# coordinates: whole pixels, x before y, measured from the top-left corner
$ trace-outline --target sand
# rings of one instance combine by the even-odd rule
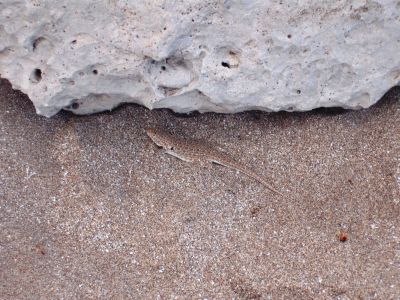
[[[232,115],[208,114],[177,115],[167,110],[150,111],[135,105],[124,106],[112,112],[86,116],[61,113],[49,120],[36,114],[27,96],[12,90],[7,80],[0,80],[0,299],[99,298],[180,299],[400,299],[400,88],[392,89],[377,105],[365,110],[321,109],[304,113],[277,113],[249,112]],[[150,141],[143,129],[150,126],[164,127],[177,136],[197,138],[221,148],[264,177],[283,193],[284,197],[272,193],[257,182],[235,171],[219,166],[190,164],[165,154]]]

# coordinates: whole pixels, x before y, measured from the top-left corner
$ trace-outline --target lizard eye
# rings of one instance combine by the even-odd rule
[[[171,145],[170,150],[174,150],[174,146],[173,148]]]

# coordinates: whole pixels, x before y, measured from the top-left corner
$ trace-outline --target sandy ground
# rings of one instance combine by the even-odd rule
[[[63,112],[49,120],[36,114],[27,96],[12,90],[7,80],[0,80],[0,299],[104,298],[172,299],[400,299],[400,88],[391,90],[378,104],[368,110],[352,111],[321,109],[305,113],[274,113],[251,112],[232,115],[207,114],[184,117],[166,110],[152,111],[134,105],[124,106],[112,112],[82,117]],[[161,126],[179,136],[191,136],[219,146],[263,176],[286,196],[272,194],[256,181],[224,167],[190,164],[165,154],[149,140],[144,131],[146,126]]]

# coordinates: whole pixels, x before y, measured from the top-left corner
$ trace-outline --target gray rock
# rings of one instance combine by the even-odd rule
[[[211,1],[195,0],[183,2],[157,0],[148,2],[136,1],[15,1],[8,0],[0,2],[0,76],[10,80],[13,86],[28,94],[40,115],[51,116],[64,108],[80,114],[85,114],[111,109],[122,103],[128,102],[141,104],[149,108],[170,108],[178,112],[200,111],[233,112],[254,109],[273,111],[301,111],[315,108],[336,106],[355,109],[368,107],[378,101],[387,90],[400,83],[400,2],[394,0],[370,1],[302,1],[296,4],[290,1]]]

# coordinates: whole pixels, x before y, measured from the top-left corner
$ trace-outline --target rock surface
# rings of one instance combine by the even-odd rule
[[[390,87],[400,84],[400,2],[395,0],[379,1],[303,1],[299,4],[282,1],[208,1],[198,0],[183,2],[157,0],[148,2],[134,1],[15,1],[7,0],[0,3],[0,76],[10,80],[13,86],[28,94],[40,115],[51,116],[63,108],[82,114],[111,109],[121,103],[129,102],[141,104],[149,108],[167,107],[179,112],[199,111],[234,112],[253,109],[299,111],[322,107],[338,106],[357,109],[373,105]]]

